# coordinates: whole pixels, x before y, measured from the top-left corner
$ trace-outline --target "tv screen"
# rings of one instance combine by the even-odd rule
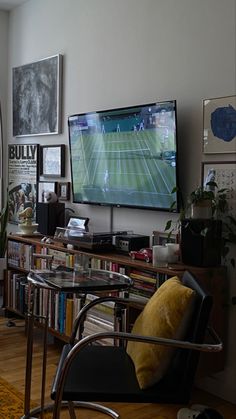
[[[71,162],[71,173],[73,197],[73,202],[78,203],[130,207],[160,210],[168,210],[174,201],[178,202],[176,194],[171,192],[177,184],[177,146],[176,123],[176,100],[162,102],[109,110],[72,115],[68,119],[69,139]]]

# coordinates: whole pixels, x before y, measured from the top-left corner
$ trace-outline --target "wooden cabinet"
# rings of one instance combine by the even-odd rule
[[[120,254],[116,252],[100,252],[84,251],[69,249],[62,243],[54,242],[52,238],[52,243],[41,243],[41,237],[24,237],[11,234],[8,238],[8,257],[7,274],[5,280],[5,297],[4,306],[7,311],[23,316],[26,308],[25,303],[25,295],[27,292],[27,273],[32,266],[32,256],[34,252],[45,254],[50,254],[54,256],[54,267],[59,264],[72,268],[78,257],[82,254],[89,259],[90,266],[103,269],[119,271],[128,275],[133,278],[134,284],[129,293],[134,297],[148,299],[163,281],[172,276],[177,275],[181,277],[186,269],[190,271],[197,277],[200,282],[214,297],[214,301],[211,319],[211,324],[223,340],[226,328],[225,319],[224,297],[226,294],[226,269],[220,266],[214,267],[204,268],[188,266],[181,264],[172,265],[165,268],[155,267],[150,263],[131,259],[128,255]],[[63,340],[68,340],[68,335],[65,330],[56,328],[52,325],[48,331]],[[222,354],[209,354],[213,360],[214,366],[218,364],[220,370],[223,365],[223,355]],[[35,267],[39,269],[44,268],[44,261],[38,261]],[[52,300],[52,307],[56,304],[60,304],[60,301],[54,304]],[[133,317],[131,314],[129,317],[131,322]],[[40,304],[43,306],[43,296]],[[133,310],[138,312],[138,306]],[[68,301],[68,304],[73,305],[73,303]],[[73,299],[69,295],[68,300]]]

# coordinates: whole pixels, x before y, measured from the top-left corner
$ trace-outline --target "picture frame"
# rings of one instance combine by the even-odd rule
[[[13,137],[57,134],[61,133],[61,101],[62,79],[62,55],[58,54],[34,62],[13,68],[12,73],[13,109]]]
[[[169,236],[169,233],[167,232],[153,231],[152,236],[152,245],[164,245],[168,242],[167,241],[170,243],[177,243],[179,242],[178,237],[178,233],[176,232],[172,232]]]
[[[32,220],[35,221],[36,217],[37,192],[38,170],[38,160],[39,148],[38,144],[8,144],[8,192],[9,214],[9,223],[18,224],[20,221],[19,215],[25,208],[30,207],[33,209],[33,215]]]
[[[65,147],[64,143],[59,145],[54,145],[40,146],[40,175],[48,178],[51,177],[64,177],[65,175]]]
[[[224,188],[228,189],[228,194],[227,198],[229,206],[229,213],[236,217],[236,161],[206,161],[202,163],[202,172],[201,176],[202,180],[202,186],[206,186],[206,183],[211,180],[217,183],[219,190]]]
[[[236,134],[235,130],[236,110],[236,96],[228,96],[226,97],[222,97],[203,100],[203,151],[205,154],[226,153],[236,153]]]
[[[57,193],[58,197],[59,200],[68,201],[70,198],[70,182],[59,182],[58,185]]]
[[[44,202],[44,195],[48,192],[52,192],[57,193],[57,182],[47,182],[42,181],[38,182],[38,202]]]

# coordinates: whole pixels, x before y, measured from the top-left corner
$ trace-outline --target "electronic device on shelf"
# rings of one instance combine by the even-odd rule
[[[54,240],[62,242],[65,244],[69,243],[73,245],[75,249],[86,249],[98,251],[110,251],[114,249],[115,239],[116,236],[122,234],[123,236],[129,233],[127,231],[105,232],[92,232],[84,231],[79,228],[74,227],[64,228],[58,227],[54,235]]]
[[[115,244],[116,250],[126,253],[128,253],[133,250],[139,250],[142,248],[148,247],[149,245],[150,240],[149,236],[142,235],[136,234],[129,234],[125,235],[116,235],[115,240]]]
[[[169,210],[174,200],[176,204],[173,210],[178,210],[178,183],[177,168],[178,164],[176,114],[176,100],[165,101],[137,106],[86,113],[69,116],[68,121],[73,202],[78,203],[139,208],[157,210]],[[176,186],[176,192],[172,192]]]

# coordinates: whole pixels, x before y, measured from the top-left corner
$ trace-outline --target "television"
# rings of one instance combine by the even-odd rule
[[[173,192],[174,188],[178,186],[178,163],[176,117],[176,100],[170,100],[161,102],[79,114],[69,116],[68,123],[73,202],[77,203],[138,208],[153,210],[169,210],[172,204],[176,201],[174,211],[178,210],[178,199],[177,192]]]

